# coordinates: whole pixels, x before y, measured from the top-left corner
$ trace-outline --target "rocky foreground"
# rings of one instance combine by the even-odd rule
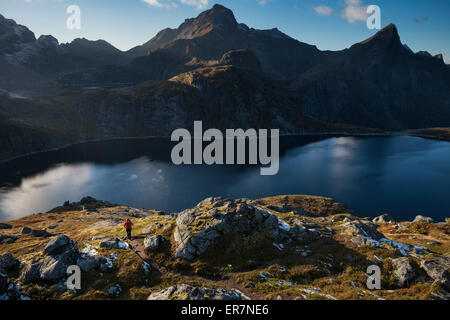
[[[430,218],[418,216],[411,222],[396,222],[386,214],[374,219],[362,218],[351,212],[343,205],[328,198],[305,196],[281,196],[256,200],[240,199],[208,198],[193,208],[177,213],[171,213],[126,207],[87,197],[76,203],[67,203],[47,213],[37,214],[7,223],[0,223],[0,300],[23,299],[145,299],[154,300],[185,299],[189,300],[292,299],[302,300],[313,299],[448,299],[450,290],[449,221],[436,223]],[[381,269],[381,290],[370,291],[366,285],[367,279],[366,270],[369,265],[378,265]],[[82,271],[81,290],[66,288],[67,268],[72,265],[78,265]],[[122,226],[127,217],[134,222],[133,241],[126,241]]]

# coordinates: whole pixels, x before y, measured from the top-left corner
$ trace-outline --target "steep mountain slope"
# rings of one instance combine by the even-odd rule
[[[392,130],[450,125],[450,72],[442,60],[410,52],[401,44],[397,29],[394,25],[389,25],[372,37],[353,46],[334,59],[313,68],[302,74],[291,84],[291,88],[298,99],[298,103],[304,112],[324,121],[346,123]]]

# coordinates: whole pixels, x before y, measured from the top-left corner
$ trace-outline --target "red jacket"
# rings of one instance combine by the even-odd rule
[[[124,225],[124,228],[127,229],[127,230],[132,228],[133,224],[131,221],[126,221]]]

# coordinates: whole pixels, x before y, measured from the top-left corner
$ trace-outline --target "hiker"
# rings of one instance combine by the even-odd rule
[[[127,235],[127,237],[130,241],[131,239],[132,226],[134,225],[131,221],[130,219],[126,219],[126,223],[125,221],[124,228],[126,229]]]

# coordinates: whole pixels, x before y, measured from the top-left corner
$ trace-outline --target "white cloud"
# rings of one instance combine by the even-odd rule
[[[445,63],[450,65],[450,57],[446,59],[445,58]]]
[[[350,23],[353,24],[359,21],[366,21],[368,17],[367,10],[367,6],[364,6],[361,0],[345,0],[345,4],[346,6],[343,11],[342,13],[342,17]]]
[[[177,7],[177,3],[175,1],[171,0],[141,0],[141,1],[146,3],[151,6],[159,8],[173,8]],[[209,4],[209,0],[178,0],[180,3],[186,5],[195,7],[200,10],[206,8]]]
[[[140,0],[142,1],[148,4],[148,5],[160,8],[163,8],[176,7],[176,3],[172,2],[173,1],[159,0]]]
[[[196,7],[198,9],[205,9],[209,4],[209,0],[181,0],[181,4],[182,2],[183,4]]]
[[[264,6],[271,0],[259,0],[258,3],[259,5]]]
[[[321,5],[320,6],[314,7],[313,8],[317,14],[325,16],[328,16],[332,14],[333,13],[333,9],[327,6]]]

